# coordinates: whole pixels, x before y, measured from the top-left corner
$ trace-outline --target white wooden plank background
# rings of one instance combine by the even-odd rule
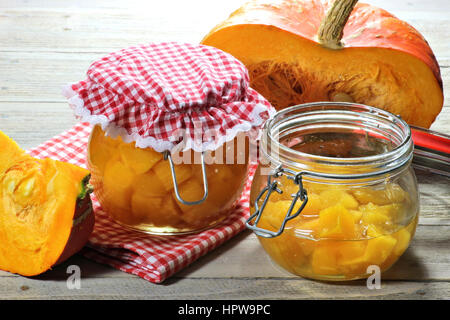
[[[239,0],[217,1],[198,0],[194,1],[170,0],[161,1],[53,0],[0,0],[0,129],[17,141],[24,148],[30,148],[69,128],[76,122],[61,93],[62,85],[82,79],[87,68],[93,60],[111,51],[131,45],[153,41],[175,41],[198,42],[217,23],[224,19],[244,1]],[[288,274],[271,262],[252,233],[245,231],[160,285],[153,284],[139,278],[90,261],[78,255],[43,275],[35,278],[26,278],[0,271],[0,298],[17,299],[37,299],[57,297],[63,299],[187,299],[320,299],[324,298],[359,299],[371,298],[418,299],[450,299],[450,179],[417,171],[421,196],[421,215],[419,228],[410,248],[395,266],[383,275],[381,290],[368,290],[363,280],[338,285],[307,280]],[[367,0],[366,2],[382,7],[416,27],[428,40],[440,64],[444,84],[445,108],[431,128],[450,135],[450,28],[450,2],[446,0],[421,1],[417,0]],[[66,267],[72,264],[80,265],[82,272],[81,290],[68,290],[66,284]]]

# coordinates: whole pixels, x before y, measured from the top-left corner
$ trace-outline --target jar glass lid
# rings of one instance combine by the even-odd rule
[[[281,165],[296,171],[303,171],[312,175],[322,175],[330,178],[349,179],[387,173],[403,166],[411,160],[413,147],[409,125],[400,118],[386,111],[363,105],[351,103],[319,102],[294,106],[281,111],[265,124],[261,147],[264,157],[271,162],[272,168]]]

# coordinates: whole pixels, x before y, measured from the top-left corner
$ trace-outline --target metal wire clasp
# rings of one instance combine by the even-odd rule
[[[187,201],[181,198],[179,191],[174,164],[172,158],[172,157],[169,151],[165,151],[163,154],[164,156],[164,160],[169,160],[169,163],[171,171],[173,183],[174,187],[175,195],[178,201],[185,205],[195,205],[200,204],[205,201],[208,195],[208,185],[206,171],[204,156],[204,152],[201,153],[202,171],[203,178],[204,192],[203,198],[199,200],[193,201]]]
[[[286,223],[299,215],[306,205],[308,200],[306,189],[303,188],[302,178],[303,172],[298,173],[288,169],[283,169],[280,164],[268,177],[267,185],[259,194],[255,201],[255,211],[246,222],[246,226],[250,229],[254,231],[256,235],[267,238],[271,238],[279,236],[284,230]],[[257,224],[259,221],[270,196],[274,191],[280,194],[284,192],[277,187],[278,181],[272,181],[272,178],[277,178],[285,174],[287,178],[293,180],[294,184],[299,186],[298,192],[292,195],[293,199],[292,202],[278,231],[273,231],[258,227]],[[293,215],[292,212],[299,198],[302,202],[303,201],[300,207]],[[258,203],[266,192],[261,208],[259,208]],[[251,223],[254,218],[254,222],[252,225]]]

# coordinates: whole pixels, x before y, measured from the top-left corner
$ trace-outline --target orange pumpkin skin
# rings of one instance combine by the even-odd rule
[[[364,3],[357,3],[343,29],[342,48],[334,50],[323,47],[318,40],[319,28],[333,2],[316,0],[291,1],[287,0],[250,1],[231,14],[229,18],[211,30],[202,41],[203,44],[213,46],[230,53],[240,60],[248,67],[251,79],[251,86],[260,92],[278,109],[295,104],[308,102],[334,100],[334,94],[342,93],[352,101],[378,107],[400,115],[410,124],[429,127],[442,108],[443,102],[442,80],[438,63],[429,45],[419,32],[407,23],[398,19],[385,10]],[[292,99],[277,97],[273,90],[283,86],[288,81],[293,90],[282,90],[284,94],[292,94]],[[364,84],[354,87],[355,81],[346,85],[344,81],[359,77]],[[283,78],[265,86],[260,83],[270,77],[275,78]],[[277,74],[274,69],[277,64],[284,65]],[[264,63],[269,63],[268,70],[259,70]],[[296,73],[300,74],[293,77],[285,74]],[[294,87],[302,84],[299,90]],[[299,95],[294,91],[301,91]]]
[[[82,248],[86,243],[93,229],[94,223],[94,216],[90,197],[89,178],[89,174],[87,170],[71,164],[49,159],[36,159],[25,153],[15,142],[0,131],[0,269],[26,276],[33,276],[38,275],[48,270],[53,266],[64,261]]]
[[[58,260],[54,265],[57,265],[65,261],[78,252],[85,246],[93,230],[95,223],[95,216],[93,210],[91,198],[87,193],[85,196],[81,198],[79,197],[77,200],[73,217],[73,224],[69,238],[65,247]],[[90,176],[86,176],[86,180]]]

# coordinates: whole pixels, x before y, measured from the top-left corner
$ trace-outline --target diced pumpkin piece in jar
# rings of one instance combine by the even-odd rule
[[[292,200],[294,195],[299,192],[299,185],[295,184],[292,180],[287,178],[286,176],[283,176],[278,180],[280,184],[278,188],[284,192],[279,196],[283,199],[286,200]],[[278,196],[278,193],[273,193],[273,195],[275,198],[277,194]]]
[[[317,238],[317,236],[320,232],[321,226],[319,220],[319,218],[306,218],[301,216],[299,219],[294,219],[296,220],[296,224],[294,230],[295,234],[305,236],[312,238]],[[308,240],[308,242],[312,242],[310,241]]]
[[[388,258],[384,261],[380,267],[383,269],[386,269],[393,265],[400,257],[408,247],[411,239],[411,233],[406,229],[408,228],[403,228],[396,232],[392,235],[397,241],[397,242],[394,248]]]
[[[384,235],[384,233],[375,226],[373,225],[370,225],[366,226],[366,236],[369,238],[374,238],[379,237]]]
[[[89,156],[89,160],[91,164],[94,168],[91,168],[91,170],[95,170],[96,169],[100,171],[99,174],[104,171],[105,167],[107,163],[115,153],[115,149],[107,145],[102,145],[102,147],[96,147],[96,143],[92,142],[91,142],[90,146],[89,146],[92,151],[88,152]]]
[[[333,244],[338,252],[338,263],[341,265],[351,265],[355,259],[360,258],[365,254],[367,244],[367,240],[357,240],[353,241],[337,241]]]
[[[298,186],[294,184],[292,180],[288,179],[286,176],[282,176],[276,179],[277,183],[277,188],[281,190],[282,192],[283,193],[279,193],[275,191],[271,194],[269,201],[276,202],[276,201],[285,200],[291,200],[293,199],[292,195],[298,192]],[[267,178],[265,175],[265,180],[266,182]]]
[[[385,191],[386,197],[386,198],[390,200],[390,202],[400,203],[404,201],[408,196],[408,195],[398,184],[394,183],[389,183],[386,187]]]
[[[301,239],[297,238],[295,234],[291,232],[287,232],[281,235],[277,240],[282,252],[284,258],[291,267],[294,270],[303,268],[306,262],[307,262],[305,253],[304,253],[303,249],[299,244]]]
[[[316,246],[316,242],[313,240],[304,239],[300,238],[297,238],[296,241],[297,242],[300,249],[300,250],[305,257],[310,257],[313,252]]]
[[[210,165],[206,167],[208,187],[208,202],[212,202],[216,203],[218,207],[224,206],[236,192],[237,187],[235,177],[233,171],[229,165]],[[201,170],[201,166],[196,166],[193,170],[195,176],[198,182],[203,185],[203,176]]]
[[[362,223],[366,225],[372,225],[383,226],[392,222],[391,215],[390,217],[390,212],[381,206],[376,205],[372,203],[368,203],[367,205],[360,206],[360,210],[362,213]]]
[[[181,216],[182,212],[179,206],[178,207],[178,202],[174,197],[173,199],[172,194],[167,194],[163,199],[163,201],[161,205],[161,213],[164,214],[175,215]]]
[[[161,207],[163,199],[162,197],[149,197],[134,193],[131,199],[131,207],[133,215],[137,223],[144,222],[148,222],[150,221],[156,225],[160,218],[159,216],[164,216],[161,212]]]
[[[296,273],[296,269],[300,269],[304,266],[306,262],[306,258],[301,247],[299,245],[299,239],[291,232],[283,232],[279,237],[273,238],[264,238],[260,237],[258,238],[261,243],[272,259],[291,272]]]
[[[341,239],[354,239],[356,234],[356,230],[353,216],[346,208],[339,204],[325,209],[320,212],[319,222],[321,231],[320,232],[320,238]]]
[[[379,205],[386,204],[386,200],[384,190],[375,190],[371,188],[367,187],[368,188],[357,188],[354,190],[352,190],[352,193],[359,203],[362,204],[375,203]]]
[[[149,170],[158,162],[163,158],[162,154],[155,151],[151,148],[144,149],[136,147],[134,143],[129,143],[127,144],[121,144],[119,147],[119,152],[121,156],[122,162],[130,168],[137,174],[141,174],[146,172]]]
[[[337,259],[336,250],[332,246],[327,243],[322,243],[319,245],[317,245],[312,255],[311,261],[311,265],[314,274],[319,275],[336,275],[340,273],[337,267]]]
[[[394,246],[393,254],[397,256],[398,256],[402,255],[404,251],[408,248],[411,238],[411,234],[410,233],[406,228],[401,229],[392,235],[397,239],[397,242],[395,248]]]
[[[338,204],[348,209],[354,209],[358,208],[358,203],[352,195],[341,189],[334,188],[332,189],[326,190],[320,193],[320,199],[322,204],[322,208],[326,208]]]
[[[367,204],[371,202],[377,205],[385,205],[397,202],[398,203],[403,202],[406,197],[406,193],[398,184],[394,183],[387,183],[383,189],[377,190],[370,187],[364,188],[359,188],[352,190],[353,196],[357,199],[360,204]]]
[[[306,190],[307,190],[308,194],[308,195],[313,194],[318,194],[318,195],[323,192],[330,189],[330,185],[325,183],[319,183],[307,181],[303,181],[303,185]],[[340,190],[344,189],[339,186],[333,186],[334,189]]]
[[[352,277],[352,275],[360,275],[365,274],[368,266],[365,260],[363,259],[364,257],[367,244],[367,240],[357,240],[355,241],[339,241],[342,242],[336,245],[336,249],[338,252],[338,263],[341,273],[349,277]]]
[[[278,230],[286,216],[293,201],[287,200],[281,200],[274,202],[268,201],[261,216],[261,220],[265,221]],[[294,214],[299,209],[301,204],[300,199],[295,205],[290,215]],[[291,226],[297,221],[298,217],[287,222],[286,227]],[[262,200],[259,204],[262,205]]]
[[[368,264],[380,265],[388,258],[395,246],[397,242],[397,240],[391,236],[387,235],[382,236],[368,240],[366,251],[363,257],[364,262]]]
[[[363,213],[361,211],[357,210],[349,210],[349,211],[353,216],[355,224],[359,224],[363,215]]]
[[[219,208],[212,204],[202,204],[202,207],[193,207],[190,211],[184,212],[181,216],[182,220],[192,226],[206,226],[206,224],[210,224],[221,219],[225,217],[223,214],[219,214]]]
[[[339,201],[339,205],[340,204],[346,208],[349,209],[354,209],[358,208],[359,203],[356,200],[352,195],[344,191]]]
[[[377,228],[384,230],[384,233],[390,233],[396,231],[398,225],[404,223],[405,215],[405,209],[403,205],[399,203],[395,203],[387,205],[379,206],[370,203],[366,205],[360,206],[360,210],[363,212],[362,223],[366,225],[372,224],[378,227]]]
[[[134,188],[134,193],[138,194],[142,196],[153,197],[161,197],[167,194],[163,183],[159,179],[155,173],[151,170],[147,172],[139,175],[135,179],[134,184],[133,182]]]
[[[356,188],[352,190],[351,191],[352,195],[355,197],[360,204],[368,204],[369,202],[373,202],[375,197],[377,197],[380,192],[379,190],[374,190],[371,188],[368,187],[364,188]]]
[[[380,206],[378,210],[382,212],[384,214],[392,217],[396,217],[400,211],[403,211],[404,207],[404,205],[400,203],[393,203],[391,204]]]
[[[107,199],[107,203],[112,207],[117,207],[123,209],[130,209],[130,199],[132,190],[132,186],[134,179],[135,174],[126,166],[116,158],[110,160],[107,164],[105,168],[104,188],[104,195]]]
[[[163,203],[166,199],[162,197],[147,197],[137,194],[133,194],[131,204],[132,202],[132,212],[138,223],[152,224],[160,227],[170,225],[174,225],[181,221],[179,214],[176,210],[163,210]]]
[[[307,195],[308,199],[307,203],[303,210],[302,211],[301,215],[319,215],[321,208],[322,210],[322,205],[320,196],[314,193],[310,194],[308,193]]]
[[[171,168],[168,160],[164,160],[157,163],[152,169],[154,171],[158,178],[163,184],[166,191],[170,191],[174,188],[173,183]],[[190,165],[180,164],[174,166],[178,186],[188,179],[192,176],[192,170]]]
[[[181,198],[186,201],[196,201],[202,199],[204,195],[204,188],[202,184],[195,179],[190,179],[180,184],[178,189]],[[202,206],[206,204],[207,200],[201,204],[195,205],[186,205],[181,203],[177,201],[178,205],[182,211],[182,212],[186,212],[196,207]],[[173,198],[176,199],[175,192],[173,190]]]
[[[279,193],[275,191],[273,192],[272,193],[269,199],[270,202],[276,202],[280,201],[291,200],[292,199],[289,193],[287,192],[286,191],[283,185],[278,184],[277,187],[284,192],[280,193]],[[265,195],[264,195],[260,203],[262,203],[263,198],[264,200]],[[258,194],[259,196],[259,191]],[[253,203],[252,204],[253,206]]]
[[[257,237],[265,251],[268,253],[272,260],[273,260],[284,268],[291,272],[294,272],[289,261],[288,261],[290,257],[285,255],[283,251],[283,246],[284,245],[280,244],[279,239],[273,238],[271,238],[273,239]]]
[[[318,232],[319,224],[319,218],[306,218],[301,215],[298,219],[294,219],[296,223],[294,227],[290,228],[289,231],[285,231],[289,236],[288,241],[295,243],[296,251],[301,252],[303,256],[307,257],[311,255],[316,245],[315,241],[306,238],[315,239]]]
[[[393,203],[391,204],[386,205],[379,207],[385,212],[390,216],[392,221],[394,225],[403,225],[407,224],[411,221],[414,216],[410,214],[413,212],[408,212],[407,208],[409,207],[403,203]]]
[[[100,137],[99,141],[103,144],[101,145],[106,145],[114,149],[118,148],[120,144],[124,143],[122,139],[119,135],[114,138],[109,135],[106,135],[99,125],[96,125],[93,130],[94,130],[93,134],[93,138]]]
[[[196,205],[187,205],[183,204],[176,200],[178,205],[182,212],[181,219],[191,225],[202,225],[208,221],[213,221],[217,216],[218,218],[219,208],[216,203],[207,199],[203,203]],[[188,201],[196,201],[202,199],[204,195],[204,188],[202,184],[195,179],[190,179],[179,185],[180,196],[183,200]],[[173,195],[174,199],[176,199],[174,193]]]
[[[112,138],[104,136],[104,133],[99,126],[94,126],[92,134],[90,140],[88,153],[89,161],[91,165],[91,171],[97,170],[101,171],[97,174],[102,174],[108,161],[111,159],[116,152],[115,146],[113,144],[114,140]]]

